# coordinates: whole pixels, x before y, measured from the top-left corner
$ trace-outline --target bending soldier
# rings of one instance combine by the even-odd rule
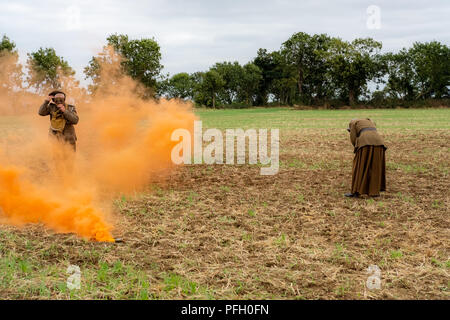
[[[347,130],[350,132],[350,140],[354,147],[354,156],[352,172],[352,182],[351,193],[346,193],[345,196],[350,197],[357,197],[362,194],[367,194],[370,196],[379,196],[380,191],[386,191],[385,162],[385,151],[387,148],[382,137],[377,132],[374,122],[368,119],[352,119]]]

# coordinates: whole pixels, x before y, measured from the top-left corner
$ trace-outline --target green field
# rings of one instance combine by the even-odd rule
[[[353,110],[295,110],[288,108],[254,108],[250,109],[226,109],[220,110],[198,109],[196,112],[204,123],[204,126],[214,128],[271,128],[290,129],[313,128],[324,128],[343,129],[347,128],[349,121],[354,118],[369,118],[374,119],[377,123],[377,127],[385,129],[409,129],[413,130],[424,129],[450,129],[450,109],[446,108],[440,109],[375,109]]]
[[[450,240],[449,193],[450,109],[306,110],[295,110],[288,108],[255,108],[238,110],[195,110],[205,128],[280,128],[280,172],[274,176],[260,176],[258,166],[193,165],[180,168],[166,181],[151,184],[145,192],[117,198],[114,203],[117,226],[115,236],[124,238],[124,243],[110,244],[85,241],[69,234],[55,234],[38,225],[28,225],[24,229],[0,224],[0,298],[9,299],[450,299]],[[342,196],[350,187],[353,151],[346,130],[349,120],[357,117],[369,117],[375,121],[387,144],[387,192],[378,198],[348,199]],[[4,136],[16,130],[25,130],[23,118],[3,116],[0,120],[0,133]],[[366,290],[367,266],[374,264],[381,269],[382,289]],[[78,265],[81,270],[81,290],[69,290],[66,285],[68,264]]]

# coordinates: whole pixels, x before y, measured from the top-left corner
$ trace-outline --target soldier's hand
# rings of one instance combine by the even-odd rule
[[[45,100],[46,102],[50,102],[54,97],[55,96],[51,96],[49,95]]]
[[[64,105],[62,104],[58,104],[57,107],[63,112],[65,112],[66,109]]]

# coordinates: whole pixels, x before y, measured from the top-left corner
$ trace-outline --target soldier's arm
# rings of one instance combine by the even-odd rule
[[[49,106],[49,102],[48,101],[44,101],[44,102],[40,107],[38,113],[41,116],[46,116],[50,114]]]
[[[78,123],[79,119],[76,110],[74,106],[67,106],[67,107],[63,114],[64,114],[65,119],[71,124],[74,125]]]
[[[357,145],[356,144],[356,134],[357,136],[356,129],[356,123],[353,123],[353,124],[350,129],[350,139],[353,146]]]

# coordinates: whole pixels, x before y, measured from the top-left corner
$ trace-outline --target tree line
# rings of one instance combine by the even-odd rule
[[[379,106],[408,104],[422,101],[439,100],[448,105],[450,82],[450,50],[448,46],[437,41],[416,42],[409,48],[404,48],[395,53],[381,53],[382,43],[369,38],[360,38],[348,41],[322,34],[311,35],[299,31],[282,43],[280,49],[271,52],[265,49],[259,49],[251,61],[243,65],[235,61],[218,62],[205,71],[167,75],[162,74],[160,46],[154,38],[131,39],[126,35],[113,34],[106,39],[107,45],[122,57],[121,66],[122,70],[140,83],[146,90],[145,97],[150,98],[164,97],[191,100],[198,106],[214,107],[240,107],[270,105],[324,105],[333,106],[365,104]],[[74,78],[75,72],[63,58],[58,56],[53,48],[42,48],[27,55],[26,74],[19,62],[14,42],[4,35],[0,44],[0,66],[5,56],[16,61],[0,71],[9,77],[0,77],[2,84],[1,88],[32,88],[38,92],[65,85],[63,81],[79,84]],[[111,58],[105,50],[92,58],[84,70],[85,79],[91,80],[87,90],[94,95],[101,82],[103,62]]]

